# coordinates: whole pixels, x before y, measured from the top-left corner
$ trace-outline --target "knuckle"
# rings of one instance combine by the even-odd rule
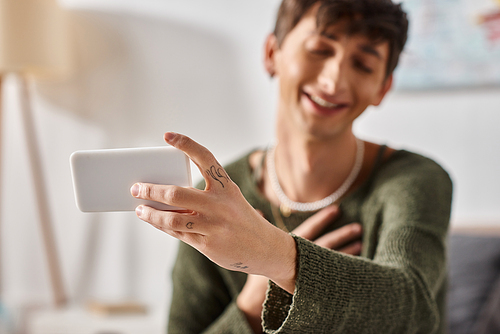
[[[207,237],[203,235],[187,233],[188,234],[184,234],[182,240],[192,246],[200,252],[204,254],[208,257],[209,248],[208,246],[209,242]]]
[[[167,231],[169,232],[165,232],[175,238],[180,239],[178,240],[182,240],[183,235],[182,232],[174,231]]]
[[[206,237],[204,237],[197,240],[199,249],[200,251],[205,253],[206,252],[211,249],[211,244],[210,239]]]
[[[141,217],[144,220],[148,222],[154,222],[154,218],[153,211],[148,207],[144,206],[142,210]]]
[[[218,165],[214,155],[213,154],[209,149],[204,146],[200,144],[197,145],[199,145],[198,147],[200,155],[201,158],[206,162],[213,163],[211,164]]]
[[[182,222],[181,218],[179,216],[175,215],[170,215],[165,218],[165,227],[175,231],[180,230]]]
[[[236,183],[234,183],[227,175],[227,184],[228,192],[229,192],[231,196],[238,197],[243,197],[241,190]]]
[[[149,199],[151,198],[152,192],[151,185],[147,184],[142,184],[140,188],[140,192],[142,196],[142,198]]]
[[[191,141],[188,137],[181,135],[177,137],[176,144],[179,147],[184,148],[188,147]]]
[[[180,188],[176,187],[172,187],[162,193],[162,197],[167,204],[172,204],[179,203],[179,202],[182,198],[182,192]]]

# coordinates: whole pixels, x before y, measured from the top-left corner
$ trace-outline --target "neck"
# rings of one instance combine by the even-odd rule
[[[350,128],[341,135],[326,139],[320,139],[309,136],[302,136],[285,129],[277,129],[278,143],[276,149],[275,162],[276,170],[282,189],[291,200],[299,202],[311,202],[319,200],[329,195],[338,189],[349,175],[354,165],[356,153],[356,139]]]

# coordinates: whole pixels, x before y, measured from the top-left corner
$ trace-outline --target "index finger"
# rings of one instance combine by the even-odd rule
[[[171,185],[167,185],[144,183],[135,183],[130,190],[131,194],[136,198],[158,202],[176,207],[187,208],[184,210],[179,211],[198,211],[204,207],[205,199],[201,191],[194,188],[188,188]]]
[[[352,223],[337,229],[326,234],[314,241],[314,243],[323,247],[335,250],[346,249],[350,245],[348,244],[356,245],[356,241],[358,241],[362,236],[362,226],[358,223]],[[348,251],[344,251],[345,253],[349,253]]]
[[[321,233],[325,227],[332,223],[335,218],[337,218],[340,212],[338,206],[333,205],[321,210],[306,220],[291,232],[296,235],[304,238],[309,240],[313,240],[317,238]]]
[[[182,151],[196,164],[205,180],[207,185],[207,190],[214,184],[218,184],[221,188],[225,188],[231,181],[224,169],[209,150],[195,141],[188,137],[174,132],[167,132],[164,136],[165,141],[169,144]]]

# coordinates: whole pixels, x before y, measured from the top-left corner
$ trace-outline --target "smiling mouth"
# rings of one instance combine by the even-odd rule
[[[335,104],[322,99],[320,97],[312,95],[308,95],[311,100],[322,107],[333,109],[333,108],[337,108],[345,106],[346,105],[340,104]]]

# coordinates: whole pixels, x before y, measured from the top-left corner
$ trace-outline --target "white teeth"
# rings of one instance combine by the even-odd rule
[[[328,108],[332,108],[340,106],[338,104],[334,104],[324,100],[316,96],[312,95],[310,95],[311,100],[313,100],[313,101],[321,106]]]

